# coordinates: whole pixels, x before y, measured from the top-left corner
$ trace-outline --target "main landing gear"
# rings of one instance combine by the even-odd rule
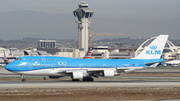
[[[79,79],[72,79],[72,81],[79,81]]]
[[[93,81],[95,80],[91,77],[87,77],[83,78],[83,81]]]
[[[91,77],[86,77],[81,80],[83,81],[93,81],[95,80]],[[72,79],[72,81],[81,81],[78,79]]]
[[[22,82],[26,82],[26,80],[24,76],[22,75],[21,74],[22,78]]]

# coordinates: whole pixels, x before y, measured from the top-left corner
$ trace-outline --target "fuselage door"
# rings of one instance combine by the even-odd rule
[[[83,70],[83,64],[81,63],[79,65],[81,70],[82,68]]]
[[[52,69],[55,69],[55,67],[56,66],[52,65]]]
[[[46,62],[46,59],[43,55],[42,58],[42,62]]]
[[[29,69],[31,72],[32,68],[32,65],[29,65]]]
[[[103,64],[103,68],[106,68],[106,64]]]

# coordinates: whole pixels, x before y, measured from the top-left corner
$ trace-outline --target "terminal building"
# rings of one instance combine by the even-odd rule
[[[38,48],[56,48],[56,40],[39,40],[38,43]]]
[[[8,60],[14,60],[21,56],[48,56],[49,54],[45,51],[38,51],[37,48],[33,47],[23,48],[25,49],[10,48],[8,49],[0,47],[0,64],[4,64],[4,59],[3,61],[4,55],[5,53],[5,57],[6,56]]]
[[[94,46],[91,54],[91,58],[94,59],[127,59],[131,58],[130,54],[134,54],[132,52],[134,51],[125,51],[121,52],[120,49],[109,49],[108,46]]]

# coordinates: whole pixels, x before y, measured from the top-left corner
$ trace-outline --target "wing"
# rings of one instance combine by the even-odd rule
[[[60,70],[53,70],[52,69],[51,74],[58,74],[56,75],[61,74],[68,74],[72,76],[73,74],[73,76],[77,76],[80,75],[81,77],[81,78],[85,76],[90,76],[97,77],[101,76],[105,77],[109,77],[119,75],[123,73],[127,73],[135,71],[141,69],[143,69],[143,67],[120,67],[116,68],[96,68],[80,69],[82,68],[78,69],[74,69]]]

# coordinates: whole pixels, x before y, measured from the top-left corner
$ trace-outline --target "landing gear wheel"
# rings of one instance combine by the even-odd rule
[[[83,78],[83,81],[93,81],[95,80],[91,77],[87,77]]]
[[[90,78],[90,81],[94,81],[94,79],[92,78]]]
[[[22,75],[21,74],[22,78],[22,82],[26,82],[26,80],[24,76]]]
[[[79,79],[72,79],[72,81],[79,81]]]
[[[24,78],[22,78],[22,82],[26,82],[26,79]]]

